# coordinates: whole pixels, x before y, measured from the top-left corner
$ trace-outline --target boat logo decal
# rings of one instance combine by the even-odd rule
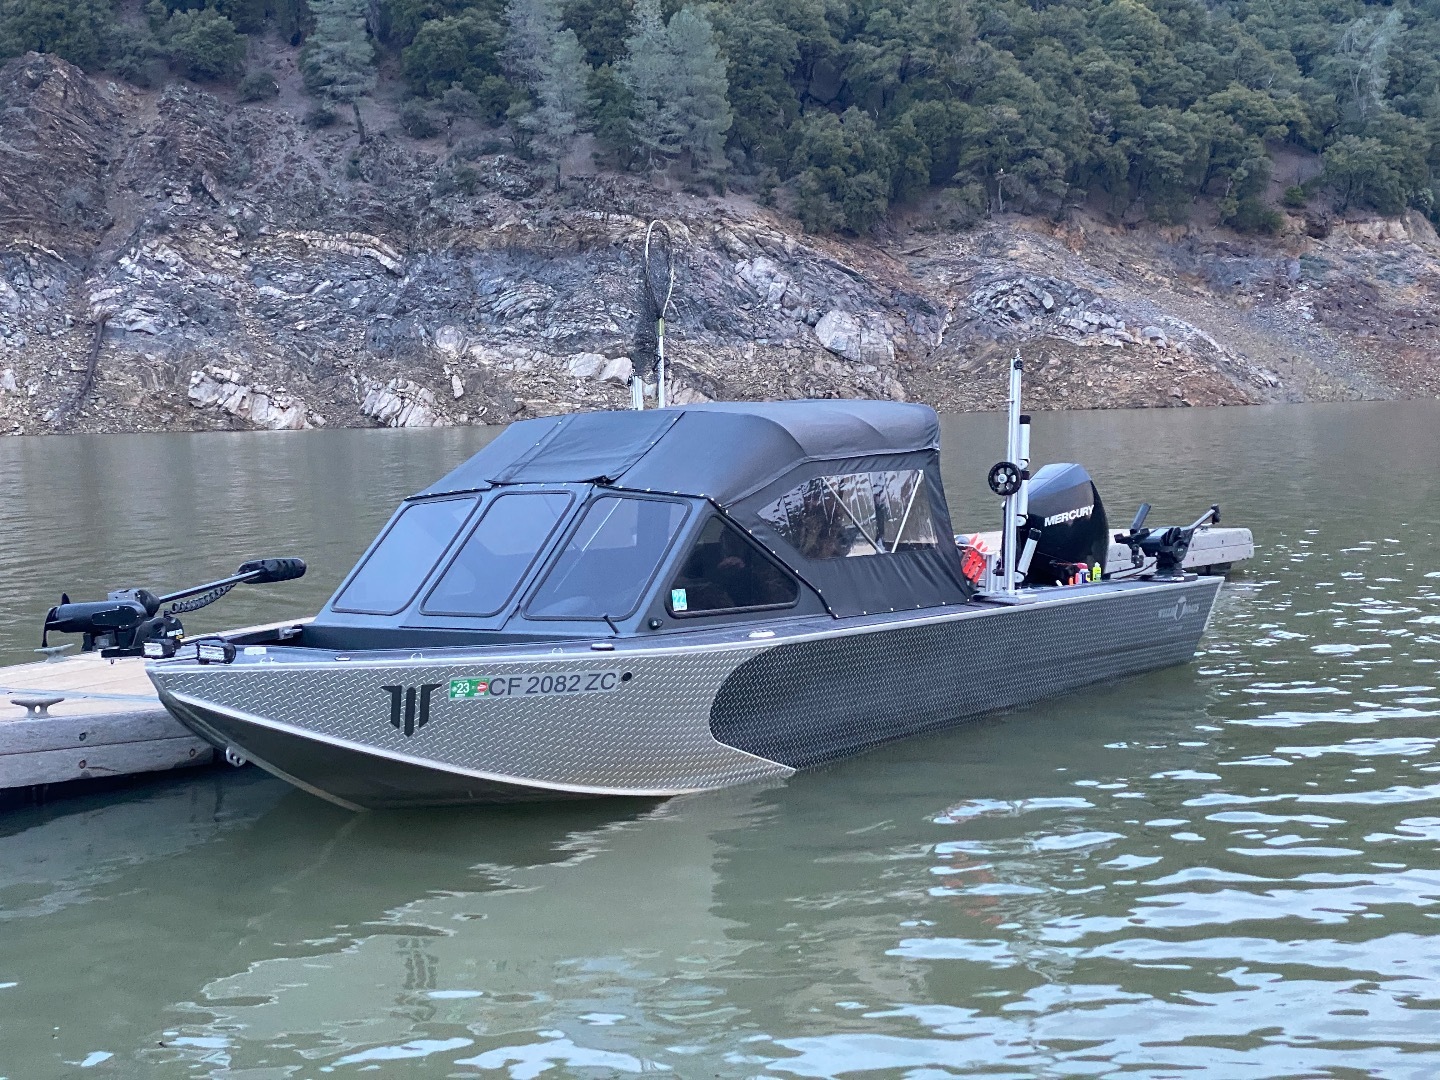
[[[1091,517],[1095,508],[1093,502],[1087,506],[1076,508],[1047,517],[1043,520],[1042,527],[1048,527],[1060,524],[1064,524]]]
[[[422,684],[418,689],[418,701],[416,687],[407,687],[400,685],[388,685],[380,687],[391,697],[390,723],[407,737],[413,736],[417,730],[429,723],[431,697],[440,684]]]
[[[581,694],[614,691],[632,678],[631,672],[603,671],[562,671],[549,673],[450,679],[448,687],[448,699],[453,700],[476,700],[486,698],[528,697],[533,696],[571,696]]]
[[[1173,604],[1160,609],[1157,616],[1162,620],[1171,620],[1179,623],[1186,615],[1199,610],[1200,604],[1192,602],[1185,597],[1181,597]]]

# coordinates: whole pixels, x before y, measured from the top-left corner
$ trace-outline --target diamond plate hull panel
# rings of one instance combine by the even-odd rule
[[[192,710],[211,704],[216,710],[350,745],[368,747],[400,759],[431,761],[442,767],[544,787],[585,789],[596,793],[667,794],[788,775],[792,770],[716,742],[709,729],[710,703],[725,678],[758,649],[734,649],[630,656],[600,662],[573,654],[555,661],[501,662],[470,659],[453,663],[385,666],[362,662],[296,665],[179,666],[151,671],[162,694],[186,698]],[[582,668],[630,676],[617,691],[561,697],[449,699],[444,689],[452,679],[518,677]],[[441,687],[431,700],[428,722],[408,734],[392,725],[392,698],[386,686],[419,687],[430,683]]]
[[[1194,655],[1220,586],[1220,579],[1210,578],[1164,588],[1100,596],[1093,600],[1014,607],[1003,612],[898,628],[885,633],[783,644],[742,664],[721,688],[711,713],[711,728],[717,740],[799,769],[847,756],[887,741],[944,728],[964,718],[1041,699],[1091,684],[1186,662]]]

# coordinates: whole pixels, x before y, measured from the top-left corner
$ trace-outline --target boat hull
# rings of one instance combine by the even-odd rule
[[[945,611],[875,617],[836,627],[802,623],[757,640],[752,626],[712,634],[617,641],[614,651],[592,652],[586,643],[521,655],[514,648],[322,658],[282,647],[226,665],[168,661],[149,668],[164,703],[180,721],[215,744],[317,794],[354,809],[601,796],[657,797],[785,776],[896,739],[942,729],[965,719],[1138,673],[1187,662],[1194,654],[1221,586],[1218,577],[1184,581],[1107,583],[1036,593],[1013,604],[974,603]]]

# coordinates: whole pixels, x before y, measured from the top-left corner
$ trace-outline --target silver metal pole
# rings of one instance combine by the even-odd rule
[[[1005,497],[1003,509],[1004,514],[1003,535],[1002,592],[1007,595],[1014,595],[1016,588],[1015,573],[1018,562],[1016,547],[1017,541],[1017,512],[1019,508],[1019,492]],[[1009,403],[1007,422],[1007,444],[1006,459],[1018,465],[1021,449],[1020,417],[1022,360],[1017,349],[1010,368]]]

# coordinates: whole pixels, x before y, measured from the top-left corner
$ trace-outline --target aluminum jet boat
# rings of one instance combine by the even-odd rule
[[[1028,471],[1028,419],[1012,413],[1009,453],[991,472],[991,486],[1006,499],[1004,538],[997,553],[956,543],[940,474],[938,417],[925,405],[852,400],[700,404],[646,411],[582,413],[515,422],[469,461],[404,502],[316,617],[245,634],[184,640],[172,616],[117,592],[132,614],[87,630],[87,644],[144,651],[164,706],[235,762],[250,761],[308,791],[352,809],[602,796],[661,797],[778,777],[983,714],[1191,659],[1223,582],[1184,570],[1188,543],[1219,515],[1215,507],[1189,528],[1145,529],[1143,519],[1117,538],[1133,553],[1132,566],[1105,571],[1112,536],[1095,484],[1078,464]],[[94,611],[72,612],[52,610],[52,629],[82,630]],[[248,563],[251,582],[295,576],[295,569]]]

